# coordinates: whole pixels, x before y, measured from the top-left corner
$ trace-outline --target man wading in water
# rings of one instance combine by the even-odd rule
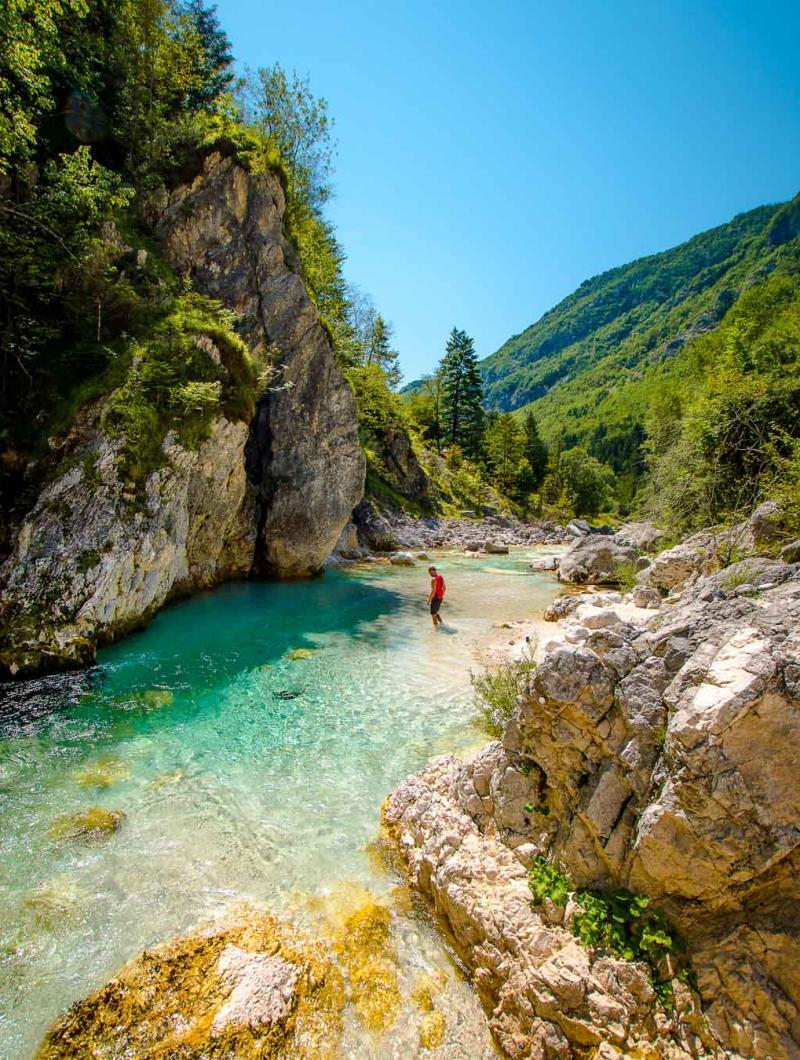
[[[438,574],[435,566],[431,566],[428,570],[432,580],[430,593],[428,599],[434,629],[443,624],[439,612],[446,589],[444,578]]]

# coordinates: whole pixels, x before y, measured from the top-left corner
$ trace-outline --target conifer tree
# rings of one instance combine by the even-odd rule
[[[399,384],[401,377],[398,351],[391,348],[391,340],[392,328],[381,315],[377,313],[369,335],[366,354],[366,364],[377,364],[385,373],[390,386],[395,387]]]
[[[486,432],[485,436],[487,457],[497,485],[503,493],[510,493],[514,490],[525,448],[525,432],[510,413],[504,413],[497,416]]]
[[[483,385],[473,341],[464,331],[454,327],[448,339],[446,351],[439,368],[442,382],[442,414],[444,438],[447,445],[459,445],[467,456],[475,458],[480,454],[483,438],[484,415],[483,404]]]
[[[547,472],[548,456],[548,450],[539,433],[536,421],[532,412],[527,412],[523,425],[525,434],[524,455],[530,467],[531,479],[531,489],[535,490],[539,488]]]

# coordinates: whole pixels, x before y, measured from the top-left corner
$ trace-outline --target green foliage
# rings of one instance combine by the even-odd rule
[[[536,671],[536,665],[532,650],[525,650],[519,660],[503,662],[494,669],[470,675],[477,705],[487,731],[494,737],[501,736],[505,725],[517,708],[519,698],[529,693],[531,682]]]
[[[580,889],[575,892],[575,899],[579,907],[572,917],[569,929],[585,945],[631,961],[641,961],[649,966],[654,989],[662,1004],[669,1010],[675,1002],[671,981],[663,972],[665,958],[676,957],[685,951],[684,943],[662,914],[651,906],[649,898],[623,889],[594,890]],[[565,906],[571,892],[569,879],[545,858],[537,856],[529,872],[529,884],[535,907],[548,898],[560,906]]]
[[[547,472],[548,462],[548,450],[540,435],[537,423],[533,412],[529,410],[523,418],[524,441],[523,456],[527,463],[529,469],[527,483],[529,487],[528,492],[538,491]]]
[[[525,447],[525,431],[509,413],[493,417],[486,428],[484,442],[486,458],[499,489],[508,495],[514,492],[520,473],[520,467]]]
[[[621,889],[602,891],[579,890],[575,896],[581,908],[574,916],[571,927],[577,938],[587,946],[601,949],[628,960],[640,960],[648,963],[655,971],[664,957],[683,951],[683,944],[660,912],[651,908],[649,898]]]
[[[734,519],[765,496],[781,496],[791,505],[794,476],[792,455],[800,432],[800,384],[796,369],[800,362],[800,276],[777,275],[744,293],[717,329],[691,343],[681,354],[675,372],[663,382],[648,421],[647,460],[651,472],[650,509],[661,518],[681,527]]]
[[[782,283],[797,291],[800,268],[800,196],[786,205],[760,207],[663,254],[653,255],[593,278],[481,364],[489,405],[506,410],[532,409],[549,444],[560,436],[563,449],[581,447],[614,471],[616,500],[624,513],[643,505],[642,488],[648,469],[652,476],[645,500],[657,518],[684,528],[724,518],[769,494],[796,437],[796,399],[786,356],[798,348],[797,323],[776,294]],[[730,326],[731,316],[737,318],[736,336]],[[716,447],[721,459],[711,458]]]
[[[384,369],[375,362],[345,368],[345,376],[350,384],[356,400],[359,422],[364,440],[375,439],[393,429],[405,429],[408,423],[403,404],[397,395],[390,389]]]
[[[104,424],[112,434],[121,437],[123,444],[122,471],[132,484],[140,483],[163,459],[161,448],[168,430],[176,430],[178,441],[193,449],[208,437],[213,416],[224,412],[229,419],[251,420],[254,410],[256,372],[245,345],[233,329],[233,316],[215,301],[189,291],[179,295],[169,313],[155,325],[147,337],[134,345],[132,361],[124,382],[112,394],[104,412]],[[211,343],[219,354],[221,365],[213,357]]]
[[[635,563],[631,562],[624,562],[616,565],[615,570],[615,582],[620,592],[625,593],[631,592],[637,584],[637,571]]]
[[[568,878],[551,863],[542,857],[536,857],[529,872],[529,886],[533,895],[533,905],[537,906],[542,904],[545,899],[549,899],[559,906],[565,906],[569,897],[570,890]]]
[[[87,0],[7,0],[0,13],[0,54],[3,58],[0,74],[0,173],[7,172],[15,162],[21,162],[31,157],[35,151],[38,125],[44,114],[55,106],[53,74],[67,64],[61,44],[62,31],[68,19],[82,20],[87,12]]]
[[[439,372],[422,380],[417,388],[402,395],[404,399],[410,420],[425,441],[441,452],[443,441],[443,397],[441,376]]]
[[[561,453],[558,466],[558,475],[561,481],[562,488],[575,514],[582,516],[594,516],[610,503],[613,487],[613,471],[588,453],[583,447],[576,447]]]
[[[295,71],[289,76],[278,63],[271,67],[250,71],[239,89],[245,121],[255,129],[265,153],[275,148],[287,168],[289,183],[290,209],[301,203],[317,215],[331,194],[330,179],[335,148],[332,138],[333,120],[329,117],[327,101],[312,94],[308,78],[300,78]]]
[[[101,558],[99,552],[92,550],[82,552],[78,559],[77,564],[78,571],[83,574],[87,573],[99,564]]]

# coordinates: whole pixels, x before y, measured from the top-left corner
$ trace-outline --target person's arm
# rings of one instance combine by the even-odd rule
[[[431,587],[427,601],[429,606],[433,599],[435,586],[435,579],[431,579]]]

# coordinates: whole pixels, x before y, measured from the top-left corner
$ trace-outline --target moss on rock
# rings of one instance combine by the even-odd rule
[[[64,815],[56,819],[51,825],[48,831],[50,838],[85,842],[102,841],[108,839],[121,827],[126,815],[120,810],[109,810],[99,807],[91,807],[86,810]]]
[[[241,911],[232,921],[170,941],[136,956],[104,987],[72,1006],[51,1028],[37,1052],[38,1060],[57,1060],[79,1056],[137,1056],[181,1058],[224,1057],[332,1060],[337,1055],[345,997],[342,974],[323,945],[301,938],[269,914],[249,908]]]

